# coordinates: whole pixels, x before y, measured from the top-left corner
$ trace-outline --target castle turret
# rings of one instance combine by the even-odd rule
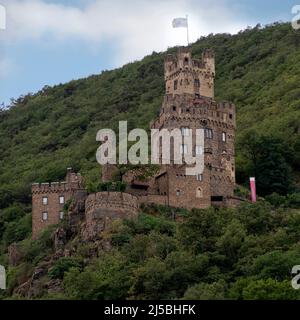
[[[214,88],[215,66],[215,60],[213,50],[205,50],[202,56],[202,60],[192,59],[191,48],[187,48],[179,48],[176,55],[168,55],[165,60],[165,71],[166,93],[169,94],[190,94],[198,96],[202,96],[210,98],[214,98]]]

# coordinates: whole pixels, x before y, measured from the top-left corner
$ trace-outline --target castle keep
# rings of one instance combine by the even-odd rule
[[[129,171],[121,178],[127,185],[125,193],[100,193],[89,195],[85,201],[85,224],[89,234],[98,232],[106,222],[117,217],[130,216],[137,214],[139,204],[144,203],[165,205],[190,209],[195,208],[206,208],[212,205],[223,206],[229,206],[234,204],[235,173],[235,150],[234,145],[236,125],[236,114],[234,104],[227,102],[218,103],[214,99],[215,62],[214,53],[210,50],[204,50],[201,60],[193,59],[190,48],[179,48],[177,54],[165,56],[165,78],[166,92],[158,119],[154,120],[151,124],[151,129],[180,129],[183,136],[193,134],[192,153],[194,157],[200,154],[204,154],[204,172],[195,176],[186,176],[187,164],[175,165],[174,161],[167,165],[160,165],[159,171],[152,177],[141,180],[139,176],[139,171]],[[33,237],[37,236],[40,231],[49,225],[56,224],[63,218],[63,206],[76,192],[84,189],[82,177],[69,170],[65,183],[36,184],[32,185],[33,222]],[[117,168],[111,165],[102,167],[102,181],[111,181]],[[197,145],[195,139],[196,129],[204,129],[204,148]],[[182,154],[186,153],[189,146],[182,144]]]
[[[166,93],[159,118],[152,123],[152,128],[161,129],[165,128],[169,130],[180,128],[183,136],[190,134],[188,129],[192,130],[193,139],[192,152],[194,157],[204,152],[204,173],[196,176],[185,176],[186,165],[170,165],[163,167],[157,181],[158,193],[167,195],[169,206],[191,208],[205,208],[213,204],[225,204],[233,196],[235,184],[235,153],[234,144],[236,120],[235,107],[232,103],[218,103],[214,100],[215,54],[210,50],[203,51],[202,60],[192,59],[191,50],[187,48],[179,48],[177,55],[168,55],[165,60],[165,73]],[[195,137],[196,129],[203,129],[205,134],[204,149],[196,145]],[[183,153],[187,151],[188,145],[182,145]]]

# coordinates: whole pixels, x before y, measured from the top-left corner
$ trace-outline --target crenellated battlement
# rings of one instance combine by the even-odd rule
[[[196,97],[190,94],[177,95],[167,94],[165,97],[159,118],[151,122],[151,128],[161,129],[165,125],[169,126],[174,121],[181,124],[181,126],[187,125],[187,122],[198,124],[205,128],[218,127],[222,127],[231,129],[235,129],[236,124],[235,109],[235,105],[230,102],[223,102],[219,103],[212,99],[202,96]]]
[[[68,191],[70,190],[70,186],[65,182],[53,182],[51,183],[34,183],[32,186],[32,194],[47,193],[59,193],[63,192]]]
[[[117,219],[126,219],[136,217],[138,213],[139,205],[138,198],[135,196],[127,193],[109,192],[98,192],[100,193],[90,194],[87,198],[85,204],[85,225],[82,231],[82,235],[84,240],[93,239],[101,236],[101,233],[107,229],[111,224],[111,223]]]
[[[32,186],[32,194],[51,193],[59,193],[77,190],[84,188],[78,183],[69,184],[66,182],[52,182],[50,183],[34,183]]]
[[[178,47],[177,54],[167,55],[165,59],[165,74],[166,90],[167,94],[185,94],[185,93],[202,95],[203,96],[213,98],[214,96],[215,61],[213,50],[205,50],[202,55],[202,59],[193,59],[192,57],[191,48]]]
[[[87,197],[86,202],[86,216],[88,216],[97,210],[101,209],[122,210],[127,210],[130,212],[137,212],[139,206],[137,197],[133,195],[127,193],[113,192],[99,192],[97,193],[91,194]]]
[[[32,194],[58,193],[60,193],[72,191],[84,188],[84,184],[83,179],[80,173],[74,173],[71,167],[67,169],[66,181],[61,182],[39,183],[33,183],[32,186]]]

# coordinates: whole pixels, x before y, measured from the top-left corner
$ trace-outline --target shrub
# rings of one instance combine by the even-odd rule
[[[80,270],[82,266],[82,264],[80,260],[74,258],[64,257],[62,258],[60,258],[54,265],[48,273],[49,277],[52,279],[63,279],[65,272],[67,272],[72,268],[76,268]]]

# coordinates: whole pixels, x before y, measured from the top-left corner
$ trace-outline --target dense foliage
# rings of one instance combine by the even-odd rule
[[[204,48],[215,49],[217,70],[216,99],[233,101],[237,107],[237,177],[240,185],[247,185],[250,174],[257,176],[259,196],[266,196],[272,206],[281,207],[277,209],[266,204],[234,210],[215,211],[211,209],[200,213],[187,213],[189,219],[179,225],[164,217],[156,218],[143,214],[136,223],[123,222],[113,236],[114,249],[84,267],[82,257],[59,261],[47,277],[63,279],[65,287],[63,297],[74,298],[247,298],[293,298],[298,297],[296,292],[290,290],[288,271],[292,263],[299,264],[299,253],[296,245],[299,219],[296,209],[300,206],[299,193],[300,135],[300,33],[292,29],[289,24],[274,24],[264,28],[258,26],[235,35],[224,34],[214,35],[199,39],[192,47],[194,56],[199,57]],[[10,269],[10,290],[32,273],[34,266],[52,251],[50,235],[34,243],[28,240],[31,232],[30,219],[31,206],[30,187],[32,182],[58,181],[64,178],[67,166],[83,173],[90,191],[106,190],[110,186],[99,183],[100,169],[95,157],[97,147],[96,132],[103,128],[112,128],[117,132],[119,120],[127,120],[129,129],[139,127],[149,130],[149,122],[156,116],[161,105],[164,92],[163,65],[164,53],[154,53],[140,61],[128,64],[119,69],[52,87],[44,87],[39,93],[26,95],[12,101],[9,110],[0,110],[0,264],[7,265],[7,249],[12,243],[22,241],[25,259],[22,264]],[[125,187],[121,184],[114,186],[121,192]]]
[[[116,221],[103,237],[113,245],[109,250],[101,250],[98,257],[90,254],[94,244],[81,242],[77,237],[69,242],[67,248],[77,248],[71,257],[58,259],[39,281],[40,286],[36,284],[36,293],[38,298],[47,299],[226,299],[300,299],[300,292],[291,287],[291,268],[300,262],[300,252],[298,241],[300,234],[300,211],[286,208],[282,205],[276,207],[267,202],[261,202],[255,205],[246,204],[237,209],[218,209],[196,210],[189,212],[182,210],[175,211],[164,207],[145,207],[136,220]],[[50,229],[37,241],[22,241],[19,246],[23,256],[18,266],[9,268],[9,294],[29,276],[34,267],[53,252],[53,246]],[[63,290],[49,294],[42,285],[52,279],[62,279]]]

